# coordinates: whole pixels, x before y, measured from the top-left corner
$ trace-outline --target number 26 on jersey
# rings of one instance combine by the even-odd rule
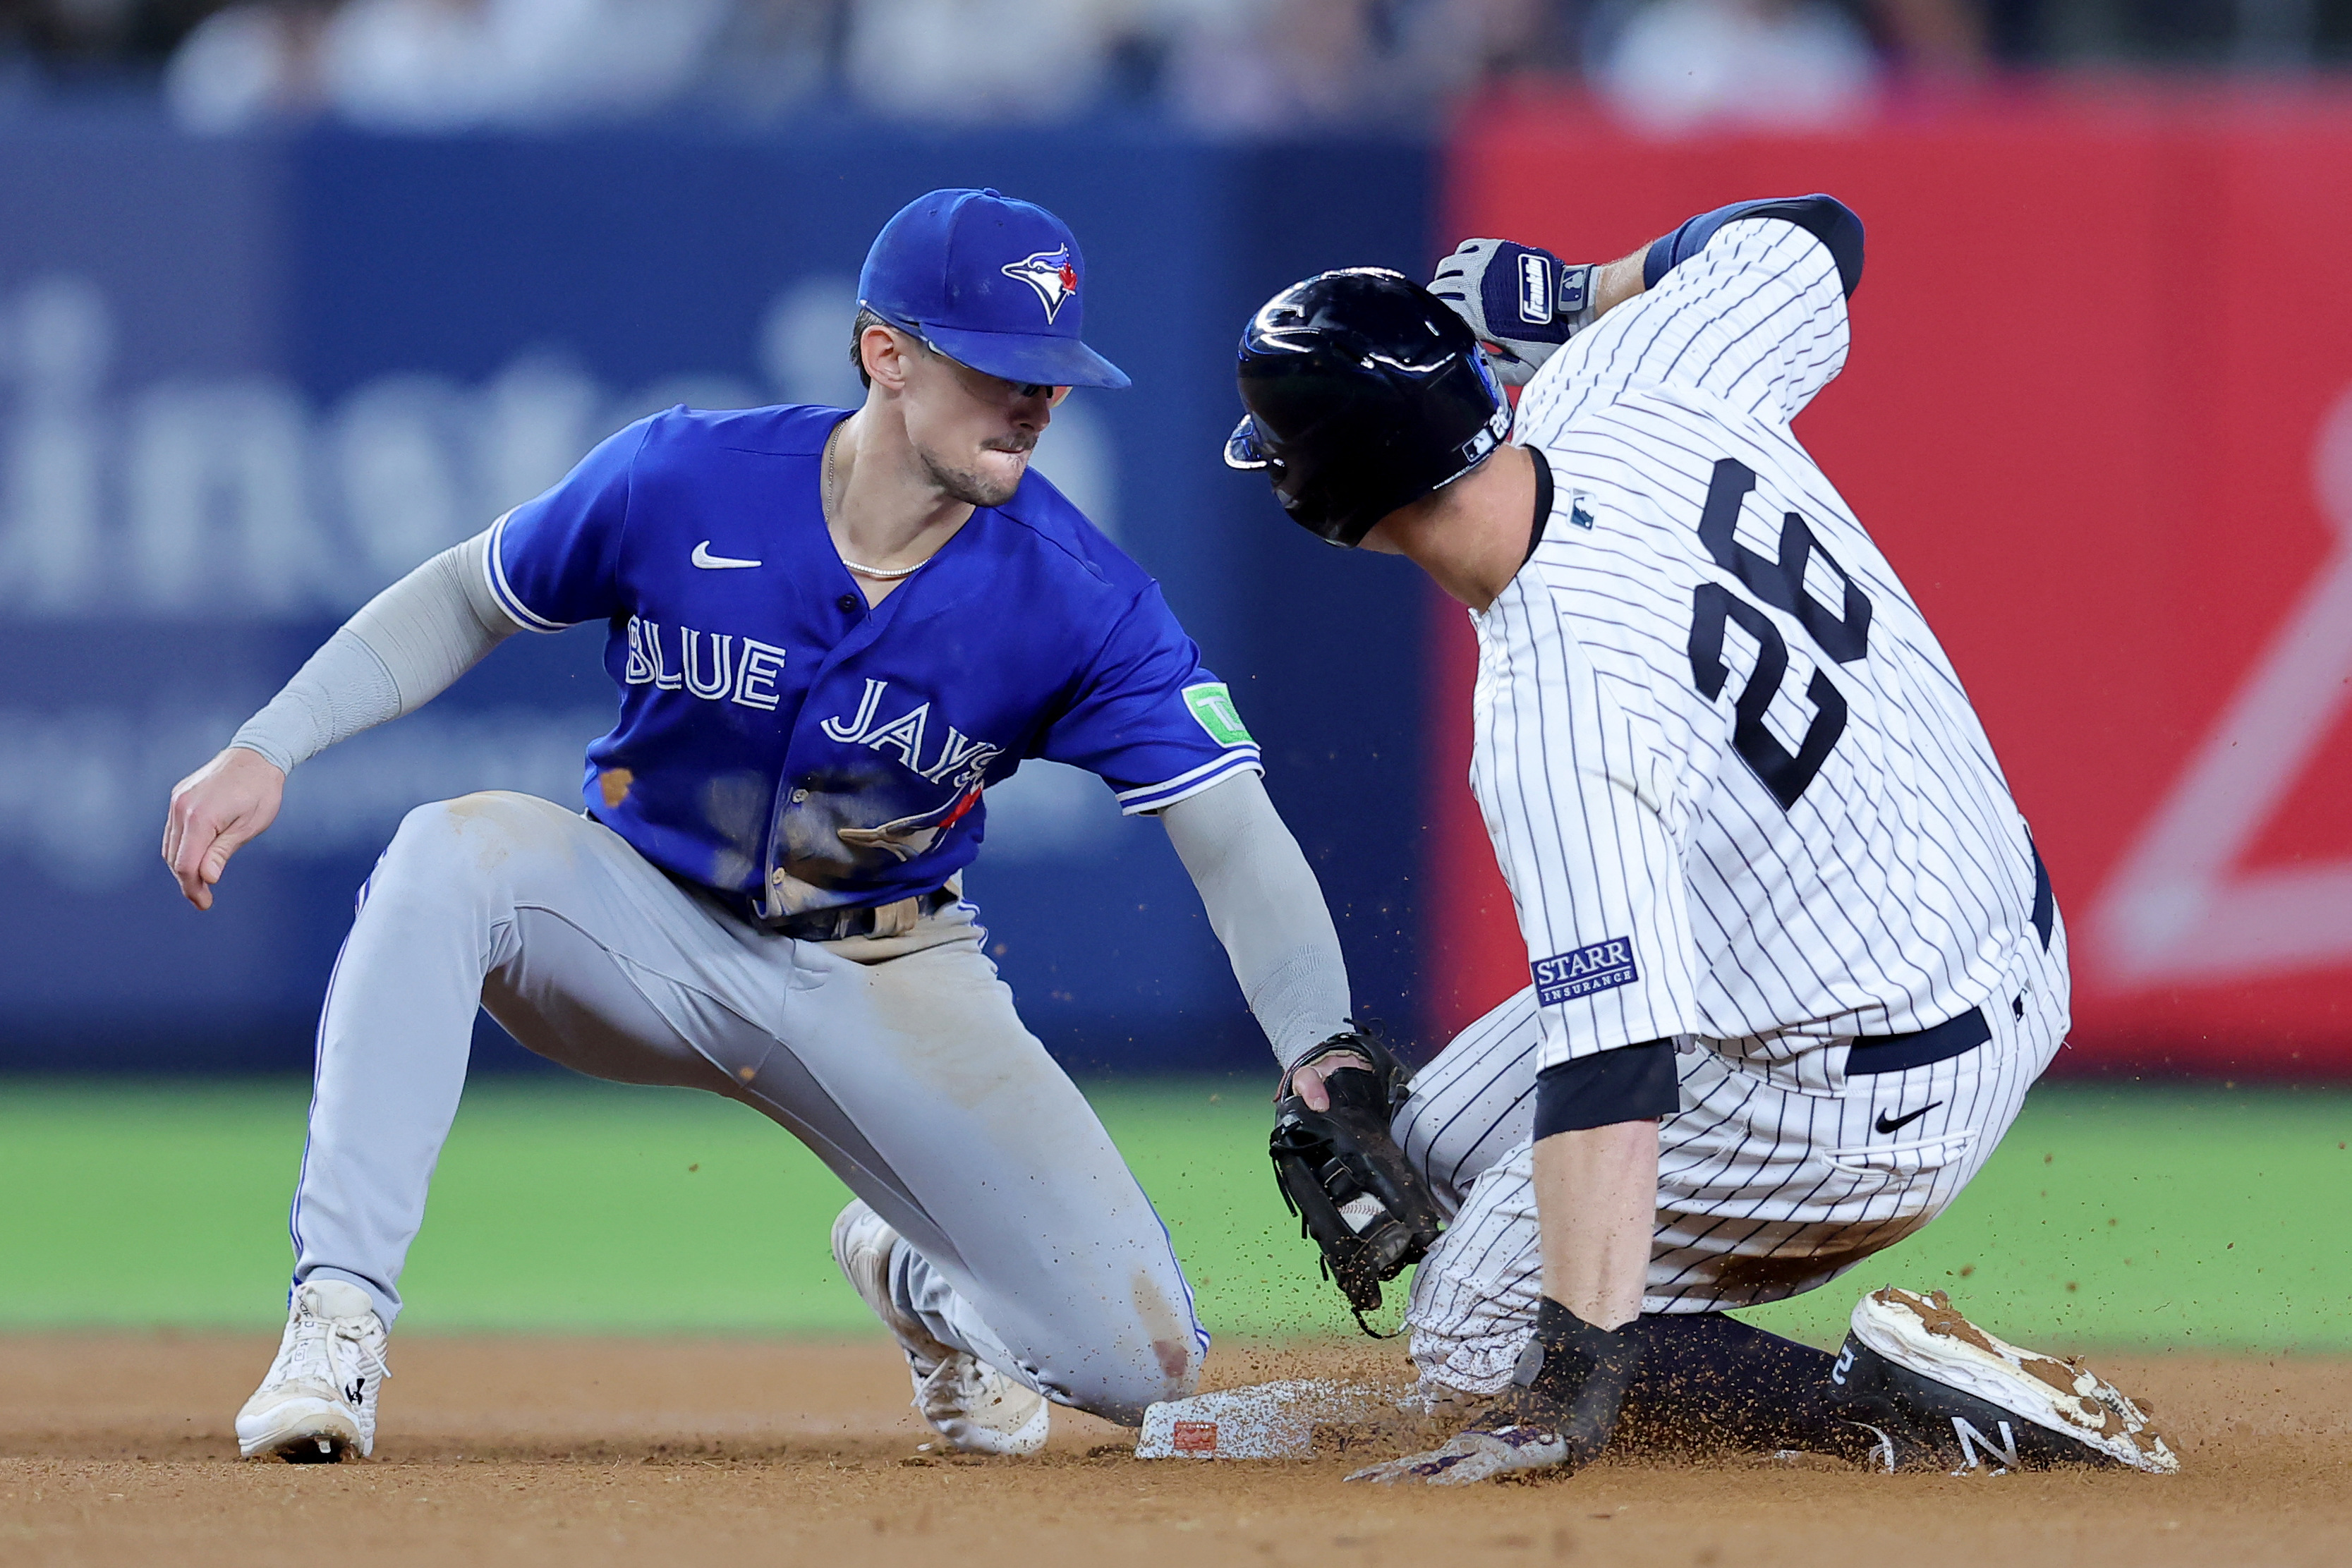
[[[1703,582],[1695,590],[1688,652],[1696,688],[1709,702],[1719,698],[1731,674],[1723,655],[1726,629],[1735,622],[1759,645],[1754,668],[1734,699],[1733,748],[1785,810],[1790,810],[1817,776],[1846,727],[1848,705],[1825,667],[1816,669],[1804,693],[1814,712],[1795,751],[1789,750],[1763,721],[1790,664],[1787,643],[1766,606],[1793,616],[1824,657],[1843,665],[1865,658],[1872,601],[1822,546],[1799,512],[1784,512],[1778,559],[1765,557],[1737,542],[1734,533],[1743,500],[1756,486],[1756,473],[1734,458],[1716,462],[1699,527],[1701,541],[1716,563],[1738,580],[1745,596],[1718,582]],[[1805,588],[1806,569],[1816,555],[1842,586],[1842,605],[1835,612]]]

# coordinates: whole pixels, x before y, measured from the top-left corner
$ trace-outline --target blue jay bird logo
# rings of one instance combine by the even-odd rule
[[[1078,291],[1078,279],[1070,248],[1066,245],[1052,251],[1036,253],[1000,268],[1003,274],[1029,284],[1037,292],[1051,324],[1062,305]]]

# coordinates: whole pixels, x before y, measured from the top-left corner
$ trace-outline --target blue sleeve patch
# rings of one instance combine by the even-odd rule
[[[1539,1005],[1548,1005],[1564,1002],[1630,984],[1639,978],[1629,939],[1615,938],[1530,963]]]

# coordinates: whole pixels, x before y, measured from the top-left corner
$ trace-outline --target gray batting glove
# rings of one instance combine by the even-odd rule
[[[1575,332],[1591,324],[1595,316],[1591,298],[1595,266],[1565,264],[1548,251],[1501,239],[1475,238],[1465,241],[1442,263],[1430,286],[1431,292],[1461,317],[1483,343],[1499,381],[1519,387]]]
[[[1347,1480],[1384,1484],[1414,1483],[1443,1486],[1467,1485],[1511,1474],[1567,1465],[1570,1458],[1568,1444],[1559,1432],[1540,1425],[1515,1424],[1494,1430],[1471,1430],[1459,1434],[1436,1449],[1370,1467],[1349,1475]]]

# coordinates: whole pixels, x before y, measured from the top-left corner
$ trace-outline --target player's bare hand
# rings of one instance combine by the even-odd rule
[[[1356,1069],[1369,1071],[1373,1070],[1372,1063],[1365,1058],[1352,1052],[1336,1052],[1295,1068],[1288,1077],[1288,1085],[1311,1110],[1327,1113],[1331,1106],[1326,1082],[1330,1073],[1340,1070]],[[1279,1089],[1276,1099],[1282,1098]]]
[[[219,882],[233,853],[269,827],[281,807],[285,772],[255,752],[232,746],[173,787],[161,852],[188,901],[201,911],[212,907],[214,885]]]

